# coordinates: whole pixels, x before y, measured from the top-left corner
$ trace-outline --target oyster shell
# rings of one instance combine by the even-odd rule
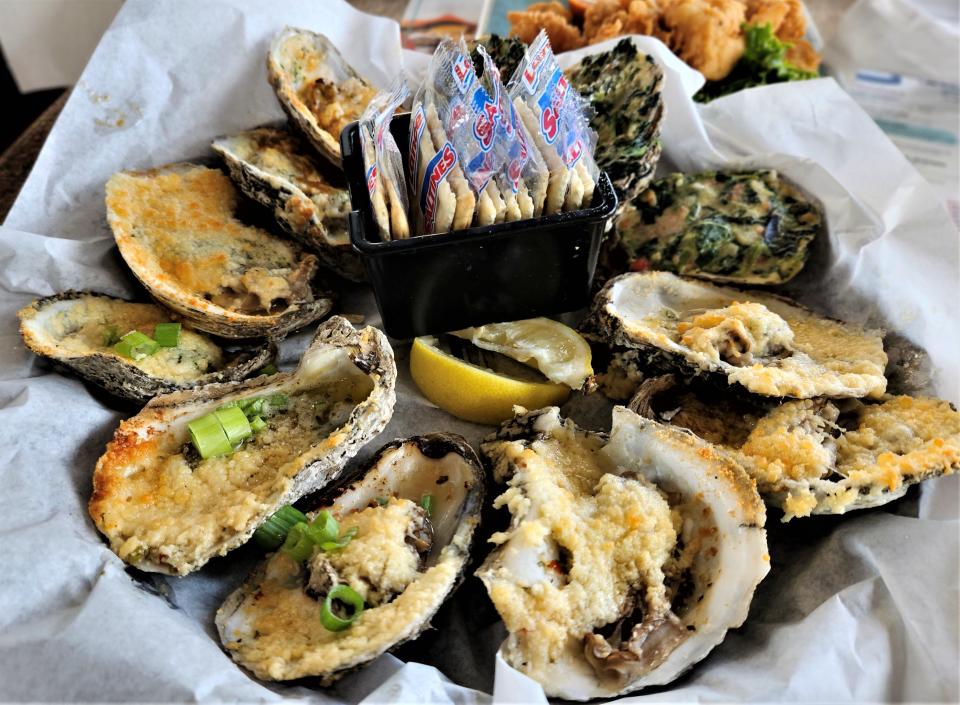
[[[569,81],[590,104],[594,112],[589,122],[599,137],[594,155],[599,169],[607,172],[622,203],[629,200],[646,188],[652,178],[661,153],[660,135],[664,109],[662,97],[663,71],[652,57],[639,51],[631,39],[624,38],[608,51],[588,56],[566,71]]]
[[[673,375],[644,381],[630,405],[641,415],[691,430],[703,439],[729,450],[754,479],[767,504],[784,510],[783,521],[814,514],[835,514],[882,505],[903,496],[912,484],[960,470],[960,413],[948,402],[927,397],[893,396],[877,402],[820,399],[791,400],[780,403],[718,395],[715,390],[678,384]]]
[[[134,329],[152,335],[155,324],[172,320],[169,312],[154,304],[136,303],[94,292],[68,291],[36,300],[18,312],[20,331],[26,346],[34,352],[66,367],[115,395],[138,402],[145,402],[157,395],[213,383],[239,381],[272,361],[277,349],[271,342],[231,355],[204,335],[183,327],[180,345],[174,348],[160,348],[156,353],[138,361],[120,355],[106,341],[105,336],[108,326],[115,326],[122,334]]]
[[[336,480],[348,460],[385,427],[392,414],[395,398],[396,369],[392,351],[384,334],[370,326],[356,332],[345,319],[336,316],[321,325],[295,372],[255,378],[239,384],[221,384],[154,398],[139,414],[121,423],[95,468],[89,514],[120,558],[141,570],[184,575],[246,542],[260,524],[281,507]],[[268,426],[231,455],[201,459],[189,442],[187,424],[227,403],[281,393],[288,396],[288,406],[266,419]]]
[[[359,480],[342,491],[327,507],[344,528],[358,527],[358,533],[342,552],[326,553],[318,549],[302,568],[281,551],[274,554],[217,610],[216,622],[224,646],[233,659],[263,679],[282,680],[318,675],[325,685],[423,631],[438,608],[461,580],[482,506],[484,476],[477,456],[463,438],[452,434],[438,433],[390,442],[377,453]],[[320,624],[318,599],[336,582],[345,582],[364,597],[366,608],[356,623],[343,632],[330,632]],[[434,500],[429,517],[419,504],[424,494],[430,494]]]
[[[223,158],[235,183],[247,196],[271,209],[278,224],[317,255],[322,265],[350,281],[362,281],[364,277],[363,265],[350,246],[347,218],[352,206],[347,188],[330,183],[310,157],[305,145],[285,129],[274,127],[260,127],[239,134],[217,138],[211,148]]]
[[[880,397],[888,384],[883,372],[887,361],[880,333],[825,318],[784,299],[766,293],[725,288],[664,272],[626,273],[609,281],[594,299],[591,314],[582,326],[586,338],[611,346],[611,360],[600,381],[606,393],[617,399],[630,398],[642,376],[675,371],[683,377],[708,375],[723,386],[734,385],[755,394],[777,397]]]
[[[268,78],[281,104],[291,121],[320,153],[339,168],[341,161],[339,139],[342,129],[349,123],[358,119],[376,93],[376,89],[350,66],[326,36],[303,29],[287,27],[273,37],[267,59]]]
[[[332,307],[331,295],[314,289],[317,258],[293,243],[236,219],[237,192],[227,175],[217,170],[185,162],[140,172],[123,172],[112,175],[106,186],[107,217],[123,259],[154,298],[186,319],[193,327],[227,338],[280,337],[325,316]]]
[[[608,267],[613,271],[657,269],[722,282],[745,284],[779,284],[787,282],[802,270],[809,256],[809,246],[823,226],[822,212],[817,204],[774,170],[732,172],[675,173],[658,180],[628,204],[617,223],[616,234],[604,255]]]
[[[490,538],[497,546],[477,572],[510,633],[500,650],[505,661],[540,683],[548,696],[576,700],[612,696],[672,681],[721,643],[727,630],[744,623],[755,588],[769,570],[764,508],[753,482],[729,456],[687,432],[645,419],[622,407],[615,407],[611,435],[582,431],[553,407],[520,414],[480,447],[483,456],[492,464],[495,481],[509,485],[493,506],[506,506],[513,516],[509,529]]]

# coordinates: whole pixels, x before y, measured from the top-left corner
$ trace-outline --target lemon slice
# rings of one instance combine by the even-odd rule
[[[573,389],[580,389],[592,374],[590,345],[573,329],[556,321],[543,317],[513,322],[492,324],[456,331],[451,334],[469,340],[477,347],[502,354],[539,369],[549,380],[567,385]]]
[[[410,361],[411,376],[423,395],[443,410],[461,419],[484,424],[497,424],[513,416],[512,409],[515,404],[531,409],[562,404],[570,394],[570,388],[566,385],[549,382],[533,382],[505,375],[461,360],[439,349],[436,337],[424,336],[415,339],[411,348]]]

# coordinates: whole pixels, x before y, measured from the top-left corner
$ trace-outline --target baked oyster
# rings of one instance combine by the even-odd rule
[[[156,325],[171,321],[171,314],[155,304],[136,303],[94,292],[68,291],[36,300],[18,312],[21,336],[29,349],[62,365],[117,396],[138,402],[145,402],[157,395],[218,382],[240,381],[273,360],[277,350],[272,343],[231,354],[205,335],[183,327],[177,347],[163,347],[139,360],[120,354],[114,347],[118,337],[134,329],[151,336]]]
[[[607,172],[622,203],[629,200],[646,188],[652,178],[661,153],[660,133],[664,110],[662,97],[663,71],[653,58],[639,51],[631,39],[624,38],[608,51],[588,56],[566,71],[569,81],[594,110],[590,122],[598,137],[594,156],[600,169]]]
[[[180,163],[140,172],[122,172],[112,175],[106,186],[107,218],[124,261],[154,298],[176,312],[197,329],[227,338],[279,337],[324,317],[332,307],[331,295],[313,289],[318,259],[296,244],[239,221],[235,214],[239,195],[227,175],[215,169],[188,163]]]
[[[438,433],[390,442],[377,453],[362,477],[323,508],[336,518],[342,531],[355,534],[344,548],[326,551],[314,546],[301,563],[284,550],[274,553],[218,610],[215,621],[224,647],[235,661],[265,680],[286,680],[308,676],[319,677],[325,685],[403,642],[417,637],[460,581],[480,516],[484,481],[479,459],[463,438],[452,434]],[[362,599],[363,609],[356,621],[343,631],[331,631],[321,622],[321,606],[337,585],[346,585]]]
[[[336,480],[348,460],[385,427],[392,414],[395,398],[396,365],[386,336],[371,326],[358,331],[337,315],[321,325],[295,372],[255,378],[242,383],[214,385],[154,398],[139,414],[121,423],[94,471],[89,513],[114,552],[128,564],[146,571],[185,575],[249,540],[255,529],[279,508]],[[261,429],[230,454],[203,458],[194,446],[188,424],[242,401],[268,407]]]
[[[349,65],[329,39],[325,35],[287,26],[273,38],[267,57],[268,78],[282,107],[296,127],[322,155],[339,168],[341,161],[339,139],[342,129],[351,122],[357,120],[378,91]]]
[[[744,284],[780,284],[789,281],[801,271],[808,258],[810,245],[823,226],[822,212],[817,204],[774,170],[732,172],[675,173],[658,180],[626,206],[616,226],[616,233],[604,257],[612,271],[656,269],[717,281]]]
[[[477,572],[510,633],[499,652],[508,663],[540,683],[548,696],[574,700],[610,697],[650,686],[668,684],[710,652],[724,638],[726,631],[744,623],[755,588],[769,570],[764,507],[749,476],[726,454],[683,430],[642,418],[621,406],[614,409],[611,435],[582,431],[553,408],[519,414],[480,447],[497,481],[508,485],[492,506],[507,508],[512,516],[510,528],[490,538],[497,546]]]
[[[278,225],[317,255],[322,265],[350,281],[361,281],[364,277],[362,264],[350,245],[347,218],[351,208],[349,193],[345,185],[339,186],[330,182],[310,156],[308,150],[302,142],[285,129],[274,127],[260,127],[236,135],[221,137],[212,143],[212,149],[223,158],[235,183],[247,196],[271,209]]]
[[[629,399],[645,377],[675,371],[682,377],[710,377],[723,388],[733,385],[754,394],[776,397],[881,397],[887,386],[884,370],[887,362],[880,333],[824,318],[783,298],[761,292],[726,288],[662,272],[640,272],[621,275],[609,281],[595,298],[590,315],[582,326],[585,338],[609,346],[609,361],[599,380],[606,395],[616,400]]]
[[[893,396],[876,401],[815,399],[789,400],[782,403],[720,395],[708,387],[680,385],[672,375],[644,381],[630,405],[641,415],[691,430],[703,439],[731,451],[755,481],[767,504],[784,510],[783,521],[815,514],[842,514],[849,511],[882,505],[903,496],[910,486],[924,480],[953,473],[960,469],[960,413],[948,402],[927,397]]]
[[[471,60],[478,77],[482,77],[485,64],[482,56],[477,48],[478,45],[482,45],[499,71],[502,80],[505,85],[510,79],[525,56],[527,45],[518,38],[511,36],[504,37],[496,34],[491,34],[468,42],[471,54]]]

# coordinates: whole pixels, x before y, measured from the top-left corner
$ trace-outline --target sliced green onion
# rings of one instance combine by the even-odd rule
[[[259,375],[270,375],[277,374],[279,371],[277,367],[273,363],[269,363],[263,367],[259,371]]]
[[[253,433],[258,433],[267,428],[267,424],[262,418],[258,416],[254,416],[250,421],[250,426]]]
[[[312,554],[315,544],[315,542],[310,534],[309,527],[307,523],[300,522],[291,527],[287,534],[281,550],[298,563],[309,559]]]
[[[364,605],[363,598],[354,590],[347,585],[341,583],[336,585],[330,590],[321,606],[320,615],[320,622],[327,630],[337,632],[349,628],[359,617],[363,613]],[[351,610],[351,615],[347,618],[340,617],[333,611],[333,604],[335,600],[347,605]]]
[[[287,395],[282,393],[276,393],[265,398],[265,403],[269,411],[286,409],[289,404],[289,399]]]
[[[257,528],[253,536],[254,541],[263,548],[269,550],[274,550],[282,546],[290,530],[299,523],[305,523],[308,517],[292,506],[288,505],[281,508],[276,512],[263,524]]]
[[[310,527],[314,530],[313,534],[316,538],[318,544],[325,542],[336,541],[339,534],[339,525],[337,521],[330,512],[326,510],[322,510],[317,515],[311,523],[310,521]]]
[[[388,498],[384,496],[377,496],[375,499],[379,506],[384,506],[388,504]]]
[[[420,505],[427,513],[428,517],[432,517],[434,502],[433,496],[429,494],[424,494],[421,499]]]
[[[219,419],[213,414],[207,414],[187,424],[192,443],[203,459],[229,454],[233,451],[233,446]]]
[[[248,404],[243,411],[249,415],[260,415],[264,413],[265,402],[263,398],[258,398],[250,399]]]
[[[319,544],[321,549],[326,552],[343,550],[358,533],[358,527],[352,527],[335,541],[326,541]]]
[[[181,330],[181,323],[176,322],[172,323],[159,323],[155,325],[154,332],[154,339],[160,347],[176,347],[180,344]]]
[[[133,330],[122,336],[119,341],[114,346],[114,350],[120,354],[133,360],[138,361],[155,353],[160,347],[157,342],[139,331]]]
[[[120,339],[119,327],[115,325],[109,325],[104,328],[103,333],[103,341],[105,346],[114,346]]]
[[[213,414],[221,424],[230,442],[233,446],[237,446],[253,434],[250,424],[246,416],[238,406],[226,406],[220,408]]]

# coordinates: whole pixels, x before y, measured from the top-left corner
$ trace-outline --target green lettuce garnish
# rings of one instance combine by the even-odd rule
[[[816,72],[803,69],[787,61],[786,54],[791,45],[777,38],[770,23],[759,25],[744,25],[745,50],[743,55],[726,78],[718,81],[709,81],[694,97],[699,102],[707,102],[721,96],[755,86],[790,81],[811,79],[819,76]]]

